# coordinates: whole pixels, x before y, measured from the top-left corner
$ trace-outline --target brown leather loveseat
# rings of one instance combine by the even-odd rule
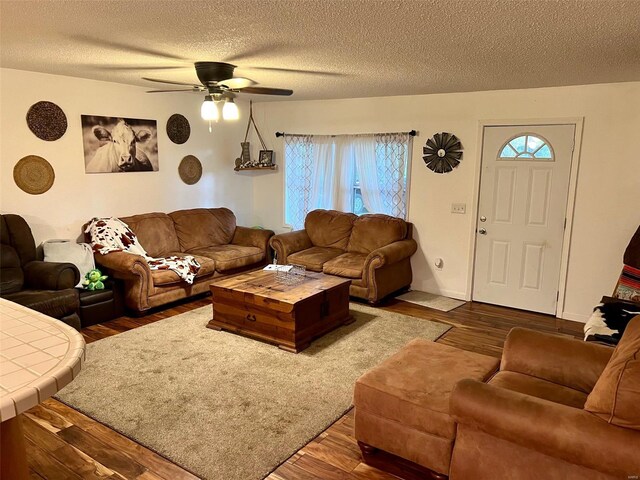
[[[34,238],[30,228],[22,217],[12,214],[0,215],[1,248],[0,253],[0,296],[4,298],[60,320],[76,329],[80,329],[80,319],[77,313],[79,306],[79,294],[75,287],[80,279],[79,271],[73,264],[38,261]]]
[[[188,254],[193,256],[202,265],[192,285],[182,281],[175,272],[168,270],[150,270],[143,257],[124,252],[112,252],[105,255],[95,254],[96,263],[115,277],[124,281],[125,289],[125,303],[128,308],[139,312],[208,291],[212,279],[218,277],[258,268],[268,263],[270,258],[268,244],[272,231],[236,226],[236,218],[232,211],[226,208],[200,208],[164,213],[150,213],[119,218],[136,234],[140,243],[150,256],[157,257]]]
[[[390,294],[409,286],[412,280],[411,257],[417,250],[417,243],[412,238],[412,225],[402,219],[380,214],[369,214],[360,216],[350,213],[320,209],[309,212],[305,220],[305,229],[277,235],[271,239],[271,245],[276,253],[279,264],[300,264],[310,270],[352,279],[350,295],[375,303]]]

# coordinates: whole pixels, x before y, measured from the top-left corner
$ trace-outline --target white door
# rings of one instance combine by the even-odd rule
[[[484,134],[474,276],[473,300],[555,315],[559,281],[563,238],[575,125],[546,125],[542,126],[508,126],[484,127]]]

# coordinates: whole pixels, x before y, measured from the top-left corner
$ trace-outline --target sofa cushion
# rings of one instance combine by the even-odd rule
[[[319,210],[310,211],[305,218],[305,229],[310,239],[314,246],[336,248],[345,251],[347,247],[352,230],[354,221],[358,217],[354,214],[336,211],[334,210]]]
[[[169,214],[175,223],[175,227],[181,248],[185,252],[200,248],[219,245],[225,245],[230,243],[233,237],[236,227],[236,218],[232,211],[226,208],[217,208],[209,209],[200,208],[196,209],[180,210]]]
[[[20,263],[20,259],[16,251],[12,246],[5,244],[0,244],[0,293],[7,294],[20,291],[23,287],[24,283],[24,273]]]
[[[23,266],[32,261],[37,259],[35,242],[30,228],[26,221],[21,216],[14,214],[4,214],[0,216],[0,238],[2,244],[9,245],[14,248],[20,260],[20,264]]]
[[[535,397],[577,408],[582,409],[588,396],[583,392],[545,380],[516,372],[506,371],[499,371],[488,383],[494,386],[503,388]]]
[[[151,275],[154,285],[159,286],[183,282],[182,278],[175,272],[171,270],[166,270],[151,270]],[[200,264],[200,268],[195,277],[197,279],[213,274],[215,271],[215,261],[210,258],[204,256],[189,254],[194,256],[195,260]],[[171,252],[167,255],[173,255],[182,256],[186,254],[180,252]]]
[[[219,272],[224,272],[257,264],[263,261],[265,257],[265,253],[263,249],[255,247],[228,244],[226,245],[210,246],[193,250],[187,253],[207,257],[215,260],[215,270]]]
[[[127,224],[137,237],[140,244],[151,257],[162,257],[167,256],[169,252],[178,251],[180,248],[173,221],[166,213],[150,213],[125,217],[120,217],[120,220]]]
[[[76,313],[79,307],[79,292],[74,288],[60,290],[23,290],[19,292],[3,295],[4,298],[32,309],[54,318],[60,319],[69,315]]]
[[[640,430],[640,314],[631,320],[627,326],[606,367],[588,397],[584,409],[601,417],[610,423],[618,426]]]
[[[358,217],[355,221],[347,249],[350,252],[355,252],[367,254],[372,251],[397,241],[405,239],[407,235],[407,223],[402,219],[381,214],[369,214]]]
[[[364,265],[367,255],[353,252],[349,252],[340,255],[324,263],[322,271],[327,274],[350,278],[357,279],[362,277]]]
[[[286,260],[290,264],[297,264],[305,266],[307,269],[318,272],[322,272],[324,263],[344,253],[343,250],[337,248],[323,247],[315,246],[289,255]]]

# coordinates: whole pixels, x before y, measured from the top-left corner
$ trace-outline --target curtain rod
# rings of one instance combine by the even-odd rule
[[[412,130],[408,132],[394,132],[376,133],[372,133],[366,134],[368,133],[360,134],[353,134],[356,135],[383,135],[391,133],[406,133],[411,136],[415,136],[417,135],[417,131],[416,130]],[[277,137],[281,137],[286,135],[301,136],[306,136],[309,134],[294,134],[282,132],[275,132],[275,136]],[[332,137],[346,135],[351,135],[349,134],[342,134],[338,135],[327,135]]]

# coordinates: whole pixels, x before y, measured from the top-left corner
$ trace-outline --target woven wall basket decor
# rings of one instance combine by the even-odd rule
[[[199,159],[192,155],[186,155],[181,161],[178,169],[179,175],[183,182],[189,185],[193,185],[199,181],[202,175],[202,165]]]
[[[39,138],[46,141],[54,141],[59,139],[65,134],[68,125],[66,116],[62,109],[54,103],[47,101],[40,101],[31,106],[27,113],[26,119],[29,129]]]
[[[40,156],[30,155],[19,160],[14,167],[13,173],[14,181],[18,187],[27,193],[34,195],[42,194],[49,190],[54,183],[55,175],[53,168],[49,162]]]
[[[186,117],[180,114],[174,114],[168,119],[166,127],[168,137],[174,144],[183,144],[190,138],[190,124]]]

